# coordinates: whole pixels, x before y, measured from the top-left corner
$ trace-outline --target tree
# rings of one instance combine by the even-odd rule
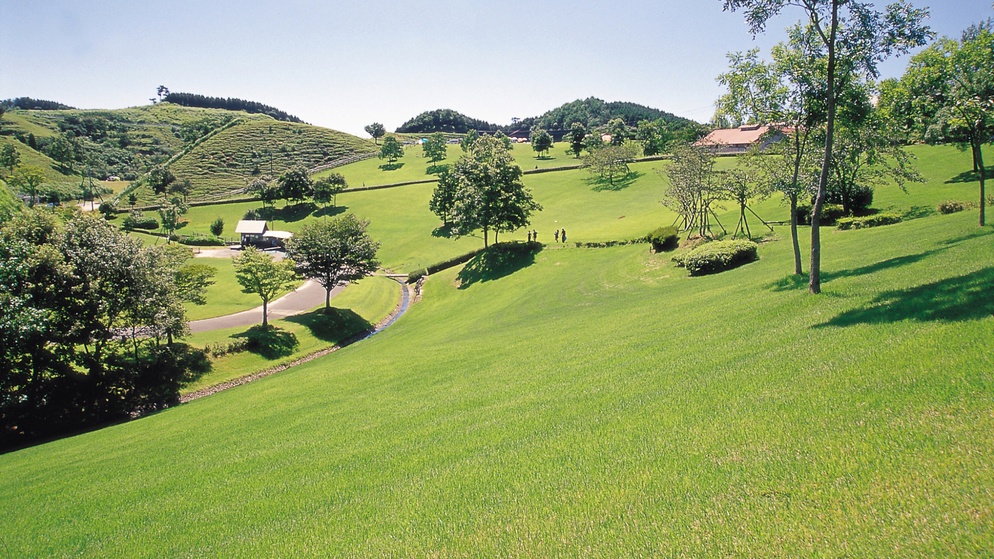
[[[628,129],[623,119],[619,118],[614,118],[607,123],[607,132],[611,137],[610,143],[614,146],[619,146],[623,144],[628,137]]]
[[[8,179],[9,185],[17,191],[21,193],[29,196],[29,206],[33,206],[37,200],[37,192],[39,187],[45,182],[46,178],[44,170],[39,167],[31,165],[25,165],[17,168]]]
[[[254,293],[262,298],[263,306],[263,328],[268,328],[268,305],[272,298],[287,288],[291,287],[296,278],[294,261],[290,259],[278,261],[271,255],[259,250],[254,247],[248,247],[240,254],[233,258],[233,264],[237,280],[245,293]]]
[[[532,130],[530,136],[530,140],[533,150],[539,154],[539,157],[543,157],[547,155],[549,150],[553,144],[553,138],[546,130],[539,128]]]
[[[986,189],[987,171],[983,158],[982,145],[991,142],[994,129],[994,69],[991,61],[994,56],[994,33],[989,27],[981,25],[967,31],[959,42],[946,38],[914,57],[902,81],[914,97],[928,93],[935,104],[934,115],[923,114],[921,119],[928,122],[926,139],[932,143],[948,142],[970,149],[974,167],[979,179],[979,226],[986,225]]]
[[[269,205],[273,205],[281,196],[280,188],[270,176],[265,175],[251,182],[246,188],[246,193],[256,196],[262,201],[264,206]]]
[[[62,168],[70,173],[74,171],[74,166],[80,155],[81,147],[77,138],[70,133],[64,133],[56,138],[50,145],[48,149],[50,157],[58,162]]]
[[[281,174],[277,181],[280,193],[280,197],[288,201],[300,202],[312,195],[313,189],[313,182],[309,176],[306,169],[300,166],[295,166],[288,169]]]
[[[169,187],[176,179],[172,172],[168,168],[161,166],[155,166],[149,171],[148,178],[148,182],[153,191],[156,195],[167,193]]]
[[[585,147],[584,140],[587,135],[587,131],[583,124],[579,122],[574,122],[571,126],[566,138],[570,145],[570,149],[576,158],[580,158],[582,149]]]
[[[364,127],[365,131],[374,139],[374,143],[378,143],[378,139],[384,136],[386,132],[386,130],[383,124],[376,122],[371,124]]]
[[[422,144],[424,156],[430,160],[431,167],[435,167],[439,162],[445,159],[447,152],[447,142],[445,137],[441,132],[437,132],[430,135]]]
[[[384,139],[384,143],[381,147],[379,158],[382,159],[386,158],[391,165],[404,155],[402,146],[395,136],[389,136]]]
[[[5,144],[0,150],[0,166],[8,168],[8,172],[13,172],[13,168],[20,163],[20,155],[16,148],[11,144]]]
[[[450,169],[446,169],[439,175],[439,180],[429,203],[429,209],[443,221],[443,225],[449,225],[452,211],[455,202],[456,192],[459,186],[460,182],[457,176]]]
[[[667,130],[665,121],[661,119],[655,121],[643,120],[639,121],[635,134],[635,140],[642,144],[642,151],[644,156],[650,156],[657,155],[663,152],[668,144],[672,139],[672,134]]]
[[[917,9],[902,1],[887,6],[885,14],[875,10],[872,3],[854,0],[803,0],[799,2],[787,0],[723,0],[724,9],[729,11],[744,10],[751,31],[754,35],[765,31],[766,23],[788,6],[802,8],[809,26],[819,37],[822,49],[814,56],[825,63],[825,80],[824,95],[826,131],[819,184],[812,212],[811,243],[811,259],[809,291],[816,294],[821,292],[820,269],[820,221],[830,175],[837,112],[840,99],[839,93],[847,82],[857,79],[861,75],[876,76],[878,63],[893,54],[900,54],[922,45],[930,38],[931,32],[922,22],[928,18],[928,10]]]
[[[163,85],[158,85],[156,92],[160,103],[164,97],[169,95],[169,89]]]
[[[455,191],[450,216],[453,233],[457,236],[466,235],[478,230],[483,230],[484,246],[488,246],[489,232],[493,231],[496,244],[499,232],[508,232],[529,225],[532,212],[541,210],[541,206],[536,202],[521,181],[522,171],[513,161],[511,154],[497,138],[485,136],[476,140],[469,152],[453,165],[450,180],[455,182]]]
[[[315,202],[320,204],[325,205],[329,202],[334,202],[333,205],[337,205],[337,194],[343,192],[347,187],[347,183],[345,177],[339,173],[333,173],[315,181],[313,187],[313,198]]]
[[[602,147],[604,143],[602,134],[598,132],[592,132],[585,135],[583,142],[583,147],[588,153],[588,154]]]
[[[584,167],[590,172],[598,174],[602,179],[606,178],[612,187],[616,178],[629,176],[630,172],[629,163],[633,162],[638,156],[636,147],[630,144],[622,145],[605,145],[591,151],[583,160]]]
[[[470,129],[465,135],[461,141],[460,146],[463,152],[469,152],[474,144],[480,137],[479,133],[474,129]]]
[[[210,230],[212,234],[216,237],[220,237],[222,235],[224,228],[224,221],[222,217],[218,217],[210,224]]]
[[[375,271],[379,263],[375,258],[379,243],[374,242],[367,233],[368,221],[360,220],[350,213],[334,219],[312,222],[306,225],[292,238],[287,242],[287,253],[296,263],[298,273],[321,284],[326,290],[326,312],[330,311],[330,299],[331,291],[340,284],[359,280]]]
[[[182,196],[183,201],[186,202],[188,196],[192,191],[192,182],[188,179],[184,179],[181,181],[176,181],[171,184],[167,190],[171,194]]]
[[[171,241],[174,232],[178,227],[182,216],[188,211],[189,207],[183,200],[178,197],[175,197],[159,206],[158,212],[160,216],[161,226],[167,233],[167,243]]]
[[[681,229],[688,231],[695,229],[700,237],[711,237],[711,222],[715,215],[713,210],[715,203],[722,199],[725,194],[719,185],[714,167],[716,157],[714,145],[682,144],[673,148],[671,165],[661,172],[669,179],[670,186],[665,191],[662,203],[677,212],[683,222]]]

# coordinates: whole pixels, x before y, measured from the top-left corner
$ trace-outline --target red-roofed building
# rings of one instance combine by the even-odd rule
[[[715,130],[694,144],[700,146],[708,145],[717,147],[717,153],[723,155],[744,153],[759,142],[761,150],[765,150],[768,146],[785,138],[791,132],[787,128],[768,125],[744,125],[737,128]]]

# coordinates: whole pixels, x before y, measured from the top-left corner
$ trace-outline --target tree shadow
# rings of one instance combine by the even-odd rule
[[[453,224],[443,224],[432,231],[431,235],[434,237],[447,238],[451,238],[453,235]]]
[[[921,253],[896,257],[853,269],[833,271],[823,271],[820,276],[823,284],[839,278],[853,277],[876,273],[885,270],[915,263],[920,261],[939,252],[939,250],[929,250]],[[809,276],[807,274],[797,275],[791,274],[766,286],[773,291],[788,291],[803,288],[807,288]]]
[[[400,169],[404,166],[404,162],[395,162],[393,163],[386,163],[379,166],[379,169],[386,171],[392,171]]]
[[[431,175],[438,175],[448,170],[450,166],[447,164],[437,164],[429,166],[426,170],[426,174]]]
[[[344,213],[348,210],[348,206],[324,206],[315,211],[313,215],[316,217],[330,217]]]
[[[265,327],[258,325],[231,337],[238,338],[247,338],[247,344],[246,349],[251,352],[270,360],[288,356],[293,353],[299,343],[294,333],[272,326]]]
[[[317,338],[328,343],[335,343],[355,335],[373,330],[374,325],[350,309],[332,307],[328,309],[323,308],[312,312],[288,317],[284,320],[305,326]]]
[[[604,191],[619,191],[629,187],[638,179],[645,174],[639,171],[632,171],[621,177],[617,177],[612,180],[598,176],[586,179],[586,183],[592,187],[592,190],[599,192]]]
[[[268,221],[296,222],[305,219],[317,210],[317,205],[312,202],[303,202],[278,208],[271,207],[264,207],[259,210],[260,217]]]
[[[903,218],[907,220],[917,219],[931,216],[936,214],[937,212],[935,208],[930,206],[912,206],[908,211],[904,213]]]
[[[945,184],[972,183],[976,182],[979,183],[980,177],[979,170],[969,170],[961,173],[945,181]],[[994,166],[986,166],[986,176],[989,178],[994,176]]]
[[[499,243],[491,246],[471,259],[463,268],[457,276],[460,282],[459,289],[468,289],[472,284],[496,280],[510,275],[533,264],[536,256],[542,249],[542,244],[535,242],[515,242],[511,243]]]
[[[839,326],[849,326],[857,324],[875,324],[896,322],[906,320],[947,322],[977,320],[994,316],[994,297],[990,297],[990,287],[994,282],[994,268],[990,267],[972,273],[904,290],[895,290],[882,293],[869,303],[860,308],[847,311],[816,327]]]

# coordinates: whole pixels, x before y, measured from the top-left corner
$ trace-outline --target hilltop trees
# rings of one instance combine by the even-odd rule
[[[378,122],[375,122],[371,124],[364,127],[364,130],[374,139],[374,143],[378,144],[378,140],[385,135],[386,131],[384,125]]]
[[[301,202],[312,195],[313,187],[313,182],[304,167],[296,166],[286,170],[277,180],[280,191],[280,197],[288,201]]]
[[[830,177],[837,111],[845,86],[863,75],[876,76],[878,63],[893,54],[906,52],[925,43],[931,33],[923,23],[928,14],[927,10],[916,9],[906,3],[900,2],[889,5],[884,13],[874,10],[872,3],[854,0],[808,0],[798,3],[781,0],[723,0],[724,10],[742,10],[753,34],[764,32],[768,21],[777,15],[787,6],[800,7],[807,18],[808,26],[819,38],[821,48],[811,54],[811,59],[824,62],[824,87],[821,92],[825,110],[826,132],[819,185],[812,212],[811,245],[811,261],[809,287],[810,293],[820,293],[820,222]]]
[[[360,220],[350,213],[328,221],[317,221],[304,226],[294,237],[287,242],[287,255],[295,262],[299,273],[320,283],[326,290],[326,312],[330,310],[330,294],[335,287],[344,283],[357,281],[374,272],[379,264],[375,257],[379,245],[368,236],[366,229],[369,222]]]
[[[449,215],[453,233],[459,237],[482,229],[484,240],[484,247],[488,246],[490,230],[494,232],[494,243],[498,242],[498,233],[512,231],[529,224],[531,214],[541,208],[521,182],[522,170],[513,163],[513,158],[501,141],[491,136],[482,136],[475,140],[468,153],[453,165],[449,172],[444,175],[436,191],[432,209],[436,214]],[[451,198],[437,194],[444,189],[451,191]],[[436,197],[442,203],[435,203]]]

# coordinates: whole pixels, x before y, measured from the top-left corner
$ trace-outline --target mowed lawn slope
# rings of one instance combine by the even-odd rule
[[[977,228],[973,211],[860,231],[824,231],[824,294],[812,297],[793,276],[789,241],[765,243],[759,261],[723,274],[695,279],[641,245],[603,249],[551,248],[497,270],[453,269],[430,278],[424,299],[390,329],[343,351],[275,376],[130,423],[0,456],[0,535],[7,555],[58,557],[491,557],[504,556],[985,557],[994,546],[994,304],[992,300],[994,228]]]

